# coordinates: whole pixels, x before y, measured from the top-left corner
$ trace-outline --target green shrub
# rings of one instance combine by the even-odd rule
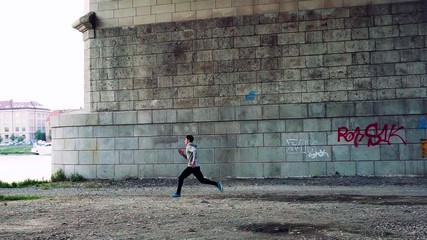
[[[25,181],[21,182],[19,182],[16,184],[18,188],[23,188],[32,186],[36,186],[36,187],[41,185],[47,183],[47,181],[40,181],[36,180],[26,179]]]
[[[70,179],[72,183],[73,182],[82,182],[86,180],[83,176],[77,173],[73,173],[75,174],[72,174]]]
[[[63,170],[64,169],[59,169],[59,170],[55,172],[55,173],[51,175],[51,181],[54,182],[59,182],[66,181],[67,179]]]
[[[11,188],[11,185],[9,183],[0,181],[0,188]]]

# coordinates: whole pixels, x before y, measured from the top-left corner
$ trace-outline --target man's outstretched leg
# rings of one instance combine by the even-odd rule
[[[223,192],[223,188],[221,182],[217,181],[219,182],[212,181],[208,179],[204,178],[203,174],[200,169],[200,167],[197,167],[193,169],[193,174],[199,181],[200,182],[204,184],[209,184],[217,187],[219,191]]]
[[[181,174],[178,179],[178,184],[176,193],[175,193],[169,196],[173,197],[171,198],[176,198],[181,197],[181,189],[185,178],[186,178],[192,174],[193,170],[192,168],[188,167],[181,173]]]

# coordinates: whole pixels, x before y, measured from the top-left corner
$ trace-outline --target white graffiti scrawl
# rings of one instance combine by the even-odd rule
[[[323,149],[319,149],[318,150],[316,146],[312,146],[317,143],[317,141],[313,141],[297,139],[287,139],[287,143],[288,145],[286,149],[286,153],[289,154],[307,154],[309,158],[325,157],[329,157],[329,154]]]
[[[314,159],[314,158],[327,156],[328,158],[329,156],[329,154],[324,150],[318,150],[320,151],[309,153],[308,155],[309,157]]]

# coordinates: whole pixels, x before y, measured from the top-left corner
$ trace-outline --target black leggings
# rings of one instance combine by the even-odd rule
[[[204,178],[204,177],[200,169],[200,167],[190,168],[192,167],[187,167],[181,174],[179,177],[178,182],[177,194],[181,194],[181,189],[185,178],[186,178],[192,174],[196,177],[199,181],[200,182],[204,184],[208,184],[212,185],[217,186],[217,183],[208,179]]]

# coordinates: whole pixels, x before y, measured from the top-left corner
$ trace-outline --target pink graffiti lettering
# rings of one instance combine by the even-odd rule
[[[407,144],[405,140],[397,133],[405,127],[401,126],[397,128],[395,124],[393,124],[390,130],[389,127],[386,123],[383,127],[382,130],[380,130],[377,123],[372,123],[366,126],[365,131],[361,131],[358,126],[354,131],[350,131],[347,127],[343,126],[338,128],[338,142],[340,142],[342,137],[346,142],[353,142],[354,146],[358,147],[360,142],[366,137],[367,139],[367,147],[376,146],[382,143],[386,143],[391,146],[390,138],[397,137],[406,145]]]

